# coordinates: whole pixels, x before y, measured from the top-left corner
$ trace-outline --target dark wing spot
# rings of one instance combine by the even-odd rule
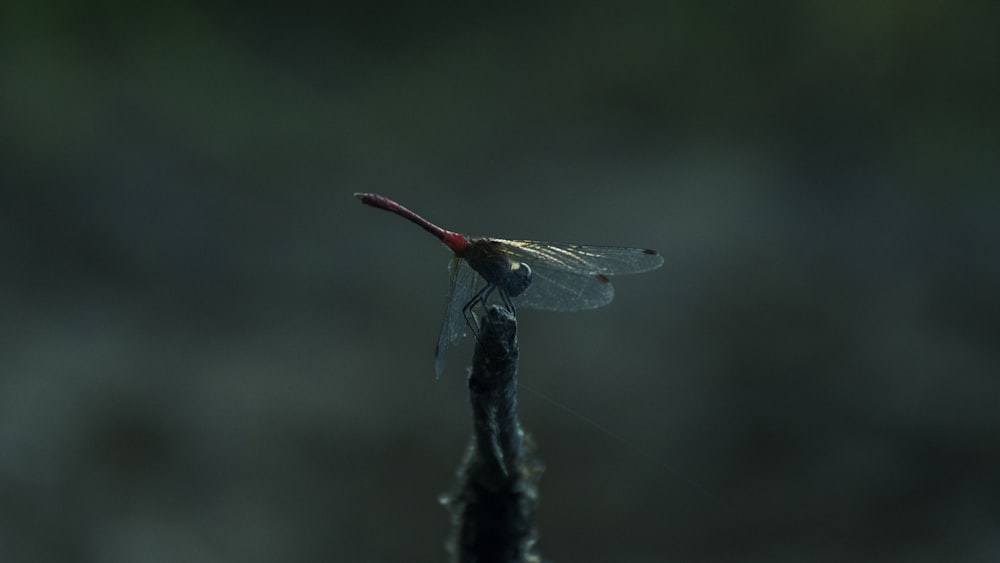
[[[645,249],[644,248],[643,253],[652,255],[656,255],[658,253],[654,250],[650,249]]]
[[[607,277],[601,274],[599,274],[594,277],[599,281],[604,283],[608,283],[611,281]]]

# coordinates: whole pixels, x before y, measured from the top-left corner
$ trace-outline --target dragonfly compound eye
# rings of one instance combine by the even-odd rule
[[[504,281],[503,286],[504,291],[511,297],[516,297],[525,291],[531,283],[532,277],[532,271],[528,264],[521,262],[512,262],[511,267]]]

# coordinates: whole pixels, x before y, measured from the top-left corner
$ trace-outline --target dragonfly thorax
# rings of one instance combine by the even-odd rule
[[[526,290],[531,283],[532,277],[532,271],[529,265],[513,258],[500,250],[497,244],[488,240],[479,239],[473,242],[462,256],[474,270],[488,282],[512,297],[518,296]]]

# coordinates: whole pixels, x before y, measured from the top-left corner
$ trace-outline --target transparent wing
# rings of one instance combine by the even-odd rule
[[[655,269],[663,265],[663,257],[654,251],[648,249],[625,247],[582,245],[554,242],[498,239],[489,239],[499,243],[502,251],[533,268],[545,266],[550,269],[584,275],[616,275],[640,273]]]
[[[614,288],[608,279],[602,275],[585,275],[544,267],[537,264],[532,267],[532,281],[524,293],[511,299],[516,307],[565,312],[596,308],[610,303],[614,296]]]
[[[449,264],[450,281],[447,295],[445,315],[440,333],[435,356],[435,373],[439,379],[444,369],[446,353],[450,347],[467,335],[468,329],[462,310],[478,291],[479,287],[485,285],[485,281],[471,268],[465,260],[454,257]]]
[[[502,251],[518,261],[528,264],[532,269],[532,282],[523,294],[513,299],[514,305],[521,307],[566,312],[601,307],[611,302],[614,296],[614,288],[606,276],[647,272],[663,265],[663,257],[654,251],[641,248],[583,245],[555,242],[498,239],[490,239],[498,242]]]

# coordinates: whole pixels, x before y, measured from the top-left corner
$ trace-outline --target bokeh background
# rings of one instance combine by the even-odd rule
[[[652,247],[666,257],[655,273],[617,279],[613,305],[579,314],[520,312],[522,417],[548,467],[542,483],[539,551],[551,561],[1000,561],[1000,191],[1000,33],[1000,4],[938,1],[628,4],[508,2],[498,7],[396,2],[295,7],[233,2],[14,2],[0,6],[0,559],[6,562],[443,561],[449,519],[436,497],[449,489],[471,429],[464,380],[472,346],[458,347],[442,380],[433,378],[433,349],[443,309],[448,252],[415,226],[357,203],[353,191],[383,192],[449,228],[473,234]]]

